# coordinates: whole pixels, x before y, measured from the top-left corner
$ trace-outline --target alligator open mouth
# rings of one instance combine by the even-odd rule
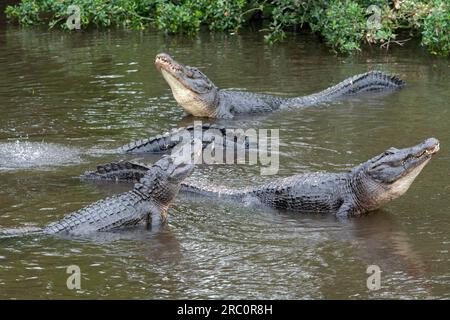
[[[440,146],[439,142],[436,142],[434,145],[428,148],[426,148],[424,152],[428,155],[432,155],[438,152],[440,148]]]
[[[163,69],[173,74],[175,72],[182,72],[183,68],[168,55],[166,54],[158,54],[155,59],[155,67],[159,70]]]
[[[193,85],[188,81],[191,81],[193,77],[192,71],[187,67],[177,62],[173,59],[168,54],[162,53],[156,56],[155,61],[155,66],[158,71],[160,71],[164,78],[172,88],[175,98],[180,104],[186,103],[186,99],[190,100],[192,97],[185,98],[185,96],[195,92]]]
[[[429,158],[440,150],[440,145],[438,141],[436,141],[430,146],[426,147],[422,150],[411,156],[418,160],[422,158],[424,159],[424,160]],[[407,159],[404,160],[404,161],[405,162]]]

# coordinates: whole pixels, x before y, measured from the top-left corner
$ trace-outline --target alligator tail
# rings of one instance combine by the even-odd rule
[[[307,104],[315,104],[315,103],[327,101],[347,96],[354,95],[366,92],[387,92],[400,89],[405,86],[405,81],[394,75],[390,75],[380,71],[370,71],[363,74],[359,74],[349,78],[333,86],[315,94],[304,97],[291,99],[290,104],[294,103]]]
[[[183,192],[197,194],[202,196],[218,198],[239,199],[243,198],[246,194],[245,190],[229,189],[221,187],[207,186],[200,186],[196,183],[182,182],[180,191]]]
[[[177,143],[171,140],[172,134],[167,133],[163,135],[158,135],[155,137],[144,139],[139,140],[131,142],[119,148],[118,151],[121,153],[134,153],[132,154],[141,153],[161,153],[169,150],[174,147]]]
[[[190,139],[193,139],[194,131],[197,130],[201,131],[202,133],[206,130],[211,129],[218,129],[225,132],[224,128],[206,123],[199,125],[193,125],[185,127],[176,128],[171,131],[151,138],[139,140],[129,143],[119,148],[120,152],[131,153],[135,154],[138,153],[160,153],[165,152],[172,149],[178,144],[184,141],[181,139],[186,138],[184,135],[189,135]]]
[[[43,232],[43,228],[21,227],[23,228],[4,229],[0,229],[0,239],[10,238],[22,236],[35,234],[39,234]]]
[[[118,149],[118,152],[123,153],[139,154],[142,153],[162,153],[171,150],[180,143],[186,143],[185,139],[193,140],[195,138],[201,139],[203,147],[204,148],[217,138],[215,137],[219,135],[222,139],[225,147],[234,147],[235,143],[239,147],[240,140],[236,141],[237,137],[227,137],[227,129],[223,126],[217,125],[215,124],[203,123],[201,124],[196,124],[185,127],[181,127],[165,133],[151,138],[134,141],[123,146]],[[244,135],[239,137],[245,143],[244,148],[248,148],[248,137]]]
[[[96,171],[87,171],[82,175],[80,177],[81,180],[103,180],[114,181],[135,182],[139,181],[145,174],[150,168],[141,164],[125,161],[123,162],[114,162],[101,165],[98,165]]]

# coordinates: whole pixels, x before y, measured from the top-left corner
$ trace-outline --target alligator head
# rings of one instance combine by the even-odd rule
[[[369,207],[376,208],[383,204],[404,194],[408,189],[412,183],[431,158],[439,149],[439,141],[434,138],[430,138],[421,143],[412,147],[401,149],[391,148],[360,166],[361,171],[360,180],[363,185],[359,185],[358,189],[364,190],[362,197],[366,199],[359,199],[360,202],[369,204]]]
[[[147,198],[150,197],[163,209],[167,209],[175,197],[178,193],[181,186],[181,182],[192,173],[194,166],[193,164],[185,162],[176,162],[170,155],[164,156],[150,167],[141,179],[135,185],[134,189]]]
[[[206,75],[194,67],[186,66],[176,61],[168,54],[162,53],[156,56],[155,62],[155,66],[160,72],[171,88],[173,95],[176,100],[183,108],[194,116],[207,117],[214,116],[218,108],[219,98],[218,89]]]
[[[201,155],[202,150],[200,141],[195,139],[190,143],[186,143],[179,147],[178,153],[173,153],[170,155],[166,155],[152,165],[145,173],[138,183],[135,184],[135,190],[145,197],[151,197],[157,204],[163,208],[167,208],[178,193],[181,187],[181,183],[193,172],[195,163],[194,160]]]

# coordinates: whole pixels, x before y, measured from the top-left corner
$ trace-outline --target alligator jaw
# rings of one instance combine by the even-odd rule
[[[172,88],[172,85],[175,81],[183,85],[185,89],[190,90],[189,85],[185,82],[184,77],[185,75],[189,75],[189,73],[184,66],[178,63],[174,60],[167,54],[161,53],[156,56],[155,61],[155,66],[158,71],[162,73],[163,76]],[[173,78],[175,79],[170,79],[169,76]]]
[[[426,140],[422,143],[412,147],[402,149],[390,148],[383,153],[362,165],[364,174],[362,176],[356,175],[355,181],[359,181],[359,187],[355,188],[359,191],[360,204],[367,209],[372,210],[378,208],[384,204],[403,195],[409,188],[418,175],[431,159],[439,150],[439,142],[436,138],[431,138]],[[362,194],[361,190],[366,190]]]
[[[161,69],[161,73],[164,78],[171,88],[174,97],[178,104],[182,106],[189,112],[195,115],[198,114],[199,104],[195,102],[197,95],[193,92],[187,88],[183,81],[181,81],[175,76],[171,73],[166,71],[166,69]]]
[[[431,158],[435,154],[439,151],[440,147],[439,141],[435,138],[431,138],[426,140],[422,143],[412,148],[411,152],[402,160],[402,165],[405,170],[402,177],[410,175],[416,177]]]
[[[175,71],[180,71],[180,67],[179,66],[168,54],[162,53],[160,54],[158,54],[155,59],[155,66],[158,70],[162,68],[169,68]]]
[[[425,153],[428,155],[432,155],[436,153],[440,150],[440,145],[439,141],[435,140],[437,141],[434,143],[429,147],[425,148]]]
[[[190,67],[177,62],[167,54],[163,53],[157,55],[155,59],[155,66],[169,85],[176,101],[188,112],[195,116],[206,117],[210,117],[217,113],[218,103],[218,89],[201,71],[196,68]]]

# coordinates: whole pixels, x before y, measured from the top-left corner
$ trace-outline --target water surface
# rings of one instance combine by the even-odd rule
[[[274,47],[265,46],[261,34],[248,31],[236,35],[202,34],[196,38],[168,37],[155,32],[93,31],[70,33],[2,26],[0,32],[0,227],[5,228],[42,226],[99,199],[129,189],[130,185],[82,183],[76,177],[97,164],[127,158],[107,151],[130,141],[154,135],[193,122],[175,102],[166,83],[153,67],[153,59],[158,52],[170,52],[177,60],[199,67],[220,87],[291,96],[308,94],[336,83],[354,74],[376,69],[397,74],[408,82],[405,89],[385,97],[357,97],[335,103],[235,121],[248,127],[280,130],[280,176],[313,171],[341,171],[363,162],[391,146],[402,147],[414,145],[429,137],[441,139],[441,151],[422,172],[406,195],[368,216],[343,222],[328,216],[309,216],[180,195],[169,211],[169,225],[112,234],[101,234],[87,239],[39,236],[0,240],[0,298],[357,298],[450,298],[450,236],[449,129],[450,73],[448,60],[431,57],[413,44],[387,52],[374,49],[353,57],[335,56],[313,38],[300,35]],[[200,166],[191,179],[231,186],[246,186],[271,179],[260,175],[258,166]],[[66,287],[68,265],[78,265],[82,272],[82,290],[72,291]],[[382,271],[381,290],[369,291],[366,286],[368,265],[379,265]]]

